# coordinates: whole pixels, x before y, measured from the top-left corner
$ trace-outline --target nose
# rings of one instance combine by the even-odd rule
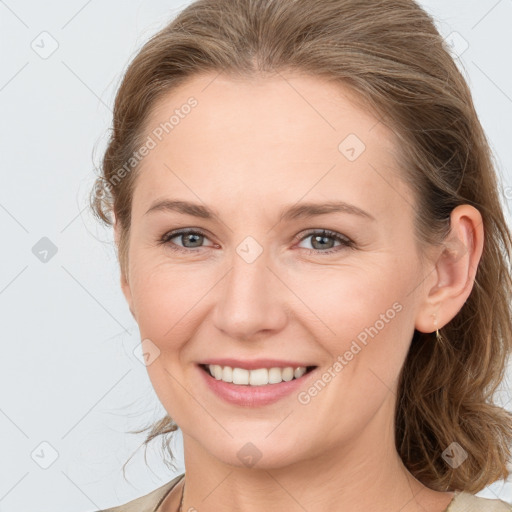
[[[249,340],[280,331],[286,324],[288,316],[284,302],[286,294],[286,288],[282,281],[276,277],[275,272],[270,267],[266,252],[264,251],[254,261],[246,260],[238,254],[234,254],[232,266],[225,277],[219,285],[214,314],[214,325],[227,336],[240,340]]]

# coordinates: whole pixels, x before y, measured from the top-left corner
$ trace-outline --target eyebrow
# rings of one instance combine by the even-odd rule
[[[303,202],[283,209],[279,217],[279,222],[311,217],[333,213],[344,213],[363,217],[372,220],[377,220],[371,214],[354,205],[341,201],[329,201],[321,203]],[[152,204],[145,214],[157,211],[172,211],[205,219],[221,219],[218,213],[206,206],[186,201],[163,199],[165,200],[159,200]]]

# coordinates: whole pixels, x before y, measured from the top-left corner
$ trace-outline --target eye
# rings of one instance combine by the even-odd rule
[[[338,252],[346,248],[354,248],[355,244],[352,240],[345,236],[330,230],[323,229],[308,232],[310,233],[297,235],[295,239],[301,242],[311,237],[311,242],[313,249],[303,248],[311,254],[329,254]],[[166,245],[173,250],[184,252],[190,252],[196,249],[200,249],[204,247],[203,242],[208,239],[205,233],[199,230],[195,229],[186,228],[165,233],[158,241],[159,244]],[[173,239],[181,240],[181,244],[174,243]],[[330,243],[329,239],[335,241]],[[338,241],[338,246],[334,245]],[[210,247],[216,246],[211,244]]]
[[[312,231],[304,235],[305,234],[298,235],[297,239],[301,242],[311,237],[311,244],[314,249],[305,249],[311,254],[329,254],[339,252],[346,248],[354,248],[355,246],[354,242],[347,237],[338,233],[328,230],[322,229],[324,230],[318,230]],[[339,242],[338,249],[333,248],[335,242]],[[330,241],[330,239],[336,241],[334,242]]]
[[[177,230],[166,233],[158,240],[158,243],[168,245],[173,250],[185,252],[190,252],[189,249],[196,249],[205,247],[201,245],[206,238],[207,235],[198,230],[188,229],[184,229],[180,230]],[[170,241],[175,238],[182,241],[182,246]]]

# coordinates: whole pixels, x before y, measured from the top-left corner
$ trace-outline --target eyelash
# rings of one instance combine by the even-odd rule
[[[314,230],[302,235],[297,235],[294,239],[294,241],[300,242],[314,235],[318,235],[332,238],[342,243],[336,248],[332,248],[327,250],[309,249],[304,249],[310,254],[330,254],[338,252],[344,248],[353,249],[355,248],[355,244],[352,240],[345,236],[330,230],[324,229],[319,230]],[[171,239],[181,235],[195,234],[207,238],[207,235],[198,229],[187,229],[177,230],[165,233],[158,241],[159,245],[168,245],[172,250],[185,253],[190,252],[195,252],[203,247],[195,248],[184,248],[171,242]]]

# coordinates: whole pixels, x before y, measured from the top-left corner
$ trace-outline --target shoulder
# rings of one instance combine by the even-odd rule
[[[446,512],[512,512],[512,505],[498,499],[491,499],[479,497],[467,492],[462,491],[456,493]]]
[[[95,512],[156,512],[159,505],[176,484],[180,481],[184,474],[181,474],[169,482],[149,493],[145,495],[122,505],[107,509],[101,510]]]

